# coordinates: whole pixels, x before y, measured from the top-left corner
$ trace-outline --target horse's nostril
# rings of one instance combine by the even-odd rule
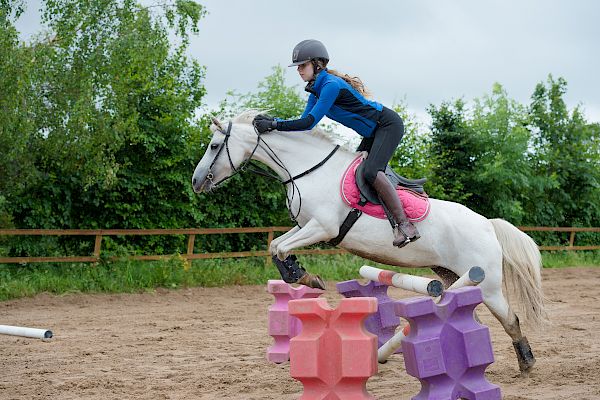
[[[193,178],[193,182],[192,180],[193,185],[196,185],[197,180],[195,179],[197,178]]]

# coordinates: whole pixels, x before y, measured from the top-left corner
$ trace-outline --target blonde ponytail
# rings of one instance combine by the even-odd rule
[[[347,74],[340,73],[339,71],[328,69],[327,72],[343,79],[362,95],[365,97],[370,97],[371,95],[370,91],[368,90],[359,77],[352,77]]]
[[[359,77],[352,77],[347,74],[344,74],[336,70],[331,69],[327,69],[327,72],[342,79],[352,86],[356,90],[364,97],[370,97],[371,95],[370,91],[368,90]],[[316,70],[321,70],[326,68],[328,60],[318,58],[313,60],[313,64]]]

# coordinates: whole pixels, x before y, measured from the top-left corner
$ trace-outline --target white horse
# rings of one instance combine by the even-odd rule
[[[393,232],[387,220],[378,219],[364,214],[349,231],[339,246],[361,257],[392,266],[432,268],[440,277],[446,287],[476,264],[485,270],[485,279],[480,285],[485,305],[499,321],[512,339],[521,371],[527,371],[536,363],[526,338],[522,335],[519,320],[503,294],[503,278],[508,295],[516,297],[515,303],[522,307],[526,320],[534,327],[540,326],[546,319],[541,282],[541,258],[537,245],[530,237],[502,219],[488,219],[460,204],[430,198],[430,213],[424,221],[416,223],[422,238],[400,249],[393,246]],[[252,159],[267,165],[283,182],[322,162],[334,147],[333,141],[317,128],[307,132],[274,132],[258,135],[251,122],[256,112],[246,111],[225,125],[213,118],[211,142],[193,174],[192,183],[195,192],[208,192],[229,177],[238,172]],[[270,252],[282,261],[295,249],[335,238],[350,208],[340,197],[340,181],[345,170],[358,154],[341,148],[319,168],[286,185],[290,213],[295,216],[298,225],[271,242]]]

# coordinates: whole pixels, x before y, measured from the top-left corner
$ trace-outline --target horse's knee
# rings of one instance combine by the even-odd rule
[[[277,243],[273,242],[271,242],[269,246],[269,251],[271,255],[276,255],[277,251]]]
[[[276,254],[279,259],[279,260],[283,261],[284,260],[288,257],[289,253],[289,249],[285,248],[285,246],[278,246],[276,250]]]

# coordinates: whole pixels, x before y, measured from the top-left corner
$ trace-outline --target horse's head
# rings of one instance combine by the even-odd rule
[[[235,123],[231,121],[225,124],[221,123],[218,119],[211,117],[212,123],[210,128],[213,133],[212,138],[202,158],[196,166],[192,179],[193,188],[196,193],[207,192],[211,190],[219,184],[237,172],[249,159],[253,148],[255,148],[257,137],[251,124],[243,123]]]

